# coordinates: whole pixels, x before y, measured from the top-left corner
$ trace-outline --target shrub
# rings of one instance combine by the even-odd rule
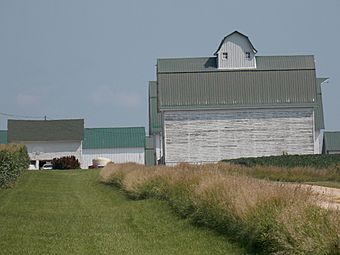
[[[264,254],[340,254],[340,211],[331,211],[318,206],[319,198],[311,190],[301,186],[278,183],[252,178],[237,173],[245,167],[224,164],[206,165],[194,165],[182,164],[175,167],[147,167],[135,164],[122,165],[116,164],[109,164],[100,171],[101,182],[117,185],[131,197],[135,199],[154,198],[165,200],[179,215],[190,218],[194,223],[209,227],[226,234],[243,243],[252,250]]]
[[[78,160],[78,159],[75,158],[75,156],[66,156],[64,157],[58,158],[54,158],[52,161],[53,169],[61,169],[59,170],[68,169],[78,169],[80,168],[80,164]]]
[[[0,145],[0,187],[8,187],[12,186],[21,173],[28,168],[30,160],[27,151],[26,147],[24,145],[10,144]]]

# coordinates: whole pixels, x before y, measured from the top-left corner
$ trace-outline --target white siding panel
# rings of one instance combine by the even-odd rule
[[[236,33],[227,38],[222,45],[218,53],[218,68],[223,69],[233,69],[252,68],[256,68],[256,62],[255,55],[251,46],[246,38]],[[228,53],[228,58],[226,59],[223,58],[223,54],[224,52]],[[250,59],[246,59],[246,52],[250,52]]]
[[[144,164],[144,148],[104,148],[100,149],[83,149],[83,153],[82,168],[88,168],[91,164],[92,166],[92,160],[99,157],[104,157],[110,159],[112,162],[117,163],[123,163],[132,162],[140,164]]]
[[[295,110],[260,110],[238,111],[189,111],[165,112],[164,116],[165,162],[168,164],[184,162],[198,163],[203,162],[216,162],[222,159],[227,159],[243,157],[251,157],[273,155],[281,155],[285,152],[289,154],[314,154],[313,127],[313,111],[310,109],[297,109]]]
[[[67,156],[75,156],[81,163],[81,159],[82,141],[50,141],[48,142],[21,142],[26,145],[29,156],[32,160],[52,160],[53,158],[57,158]]]

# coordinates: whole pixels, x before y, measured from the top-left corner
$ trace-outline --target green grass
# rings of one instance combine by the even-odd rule
[[[14,188],[0,191],[0,254],[7,254],[164,254],[245,254],[244,250],[231,243],[224,237],[206,229],[198,228],[190,224],[188,220],[180,219],[174,215],[168,205],[164,202],[150,199],[139,201],[130,200],[113,187],[99,183],[97,170],[74,170],[70,171],[43,171],[25,172]]]

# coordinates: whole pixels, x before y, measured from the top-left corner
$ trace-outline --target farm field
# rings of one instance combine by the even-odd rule
[[[129,199],[114,187],[100,183],[98,179],[99,171],[95,170],[74,170],[70,171],[26,171],[13,189],[0,190],[0,254],[245,254],[244,250],[229,242],[225,237],[207,229],[195,227],[187,220],[181,219],[173,213],[166,202],[151,199],[136,201]]]

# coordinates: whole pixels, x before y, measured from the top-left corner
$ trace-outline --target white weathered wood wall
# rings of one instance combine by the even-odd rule
[[[233,69],[252,68],[256,68],[256,62],[255,55],[251,46],[246,38],[236,33],[228,37],[227,38],[222,45],[218,53],[218,69]],[[223,52],[228,52],[228,59],[223,59]],[[246,59],[246,52],[250,52],[250,59]]]
[[[20,142],[26,145],[29,156],[31,160],[41,160],[45,161],[45,160],[49,161],[53,159],[53,158],[57,158],[67,156],[74,156],[81,162],[82,145],[82,141],[53,141],[43,142],[45,141],[37,142],[26,142]]]
[[[81,167],[86,169],[87,168],[91,165],[92,165],[92,160],[99,157],[109,158],[112,162],[117,163],[123,163],[132,162],[140,164],[144,164],[145,161],[144,156],[144,148],[102,148],[100,149],[83,149],[82,154],[82,160]]]
[[[208,162],[216,162],[222,159],[227,159],[243,157],[249,157],[289,154],[314,154],[313,109],[288,109],[286,110],[265,110],[231,111],[222,110],[220,111],[170,111],[164,113],[164,130],[165,152],[165,160],[166,164],[175,164],[181,162],[199,163]]]

